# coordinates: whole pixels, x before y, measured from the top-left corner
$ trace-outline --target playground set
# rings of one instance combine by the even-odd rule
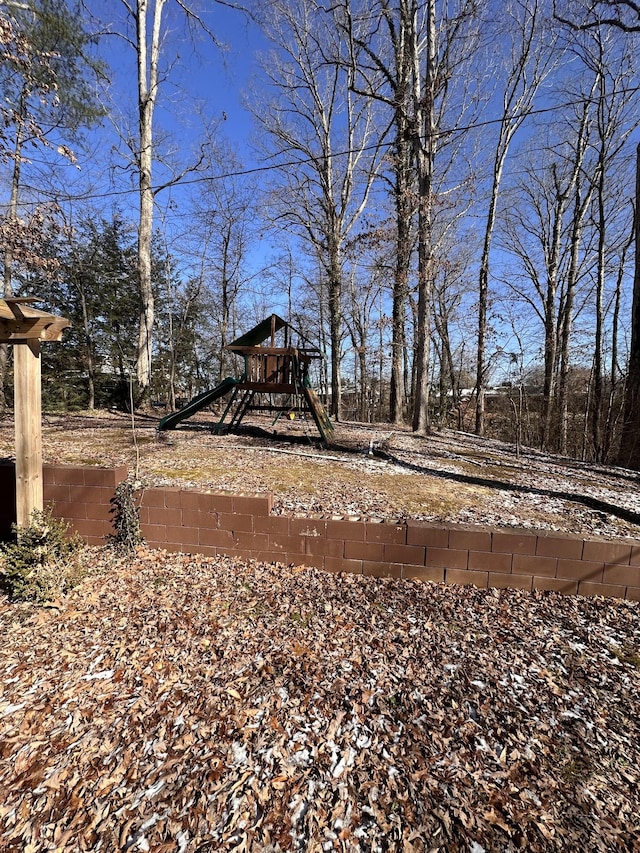
[[[244,370],[239,377],[226,377],[217,386],[198,395],[182,408],[161,418],[158,428],[160,431],[174,429],[182,422],[229,394],[229,399],[220,419],[211,429],[217,433],[236,431],[248,411],[278,412],[273,424],[285,413],[292,415],[297,411],[310,413],[323,443],[328,444],[333,438],[334,428],[309,379],[309,370],[312,362],[323,358],[322,352],[289,324],[277,315],[273,314],[223,348],[244,358]]]

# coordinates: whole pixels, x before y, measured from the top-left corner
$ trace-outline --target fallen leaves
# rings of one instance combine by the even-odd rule
[[[639,611],[637,603],[324,574],[315,570],[168,554],[141,549],[133,562],[117,561],[107,573],[86,581],[42,621],[41,611],[0,606],[5,641],[0,658],[0,848],[9,851],[312,851],[624,851],[640,846]]]

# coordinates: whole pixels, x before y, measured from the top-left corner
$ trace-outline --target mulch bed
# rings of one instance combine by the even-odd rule
[[[134,560],[116,559],[108,548],[91,552],[98,571],[64,600],[46,608],[0,603],[0,848],[5,851],[317,851],[624,851],[640,849],[640,624],[638,603],[327,574],[314,570],[172,554],[141,548]]]

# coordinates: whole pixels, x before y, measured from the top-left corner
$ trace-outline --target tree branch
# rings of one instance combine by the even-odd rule
[[[597,0],[591,10],[592,14],[595,14],[595,7],[598,3],[602,3],[612,9],[615,9],[618,15],[613,17],[599,17],[579,23],[570,19],[566,18],[557,12],[556,5],[556,0],[554,0],[553,9],[553,15],[554,19],[576,31],[584,31],[596,29],[602,26],[610,26],[624,32],[631,33],[640,32],[640,4],[634,0]],[[633,24],[623,21],[620,15],[618,7],[625,7],[633,12],[638,19],[638,23]]]

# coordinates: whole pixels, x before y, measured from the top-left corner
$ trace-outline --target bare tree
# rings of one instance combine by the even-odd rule
[[[415,375],[413,409],[413,430],[424,435],[430,429],[429,406],[430,310],[435,272],[435,247],[433,219],[433,208],[435,195],[434,174],[438,142],[438,96],[445,90],[443,80],[450,71],[446,67],[439,69],[440,52],[438,40],[439,32],[435,0],[427,0],[425,11],[425,28],[424,73],[421,68],[422,58],[421,42],[417,21],[417,10],[411,39],[413,120],[411,130],[417,174],[418,214],[418,275],[415,356]],[[445,38],[445,45],[450,46],[449,42]],[[446,49],[442,58],[447,58]]]
[[[170,29],[167,18],[168,8],[173,7],[190,26],[199,27],[215,45],[215,37],[193,5],[179,0],[120,0],[125,19],[120,29],[107,26],[107,32],[122,37],[135,53],[136,74],[137,128],[135,132],[122,131],[121,136],[129,150],[138,182],[139,219],[138,224],[138,272],[140,299],[136,368],[138,387],[138,402],[145,401],[150,390],[155,310],[151,261],[154,220],[154,202],[159,192],[178,183],[188,174],[198,170],[203,160],[202,153],[185,166],[172,166],[170,175],[160,186],[153,183],[153,168],[160,158],[155,131],[155,113],[162,87],[168,78],[170,72],[160,66],[167,48]]]
[[[627,268],[627,256],[634,242],[634,232],[633,227],[619,246],[618,253],[617,273],[615,279],[615,289],[612,297],[611,318],[611,335],[609,381],[609,390],[602,456],[606,460],[610,458],[611,452],[617,439],[618,425],[623,413],[621,408],[617,403],[623,372],[620,365],[620,348],[619,344],[621,307],[622,303],[623,285]]]
[[[591,416],[591,438],[595,459],[602,462],[604,443],[602,428],[605,402],[604,371],[605,323],[605,290],[613,253],[618,254],[619,242],[612,238],[619,221],[616,210],[619,206],[619,197],[611,205],[611,185],[614,179],[612,165],[617,161],[638,121],[629,115],[633,108],[627,93],[633,74],[633,62],[629,49],[620,51],[619,39],[611,39],[600,29],[590,31],[591,38],[583,53],[583,62],[595,72],[596,86],[596,114],[594,147],[596,152],[594,174],[592,179],[595,204],[594,225],[597,237],[597,254],[595,299],[596,317],[593,376],[593,402]]]
[[[348,252],[349,268],[347,272],[347,298],[345,310],[345,320],[354,353],[354,378],[356,402],[356,417],[363,421],[371,420],[372,410],[370,403],[373,398],[371,379],[373,372],[369,357],[373,350],[371,339],[376,326],[380,327],[380,318],[377,314],[382,290],[384,269],[379,266],[355,240],[350,247]]]
[[[630,33],[640,32],[640,3],[635,0],[585,0],[578,4],[573,0],[562,2],[554,0],[554,12],[556,19],[578,31],[594,30],[604,27],[612,27]]]
[[[622,430],[617,460],[618,464],[640,471],[640,212],[640,144],[636,151],[636,176],[633,232],[635,244],[634,263],[634,277],[631,316],[631,329],[622,424]]]
[[[585,180],[582,168],[577,171],[573,194],[573,211],[570,228],[568,258],[569,258],[564,295],[559,313],[559,357],[558,406],[560,422],[559,445],[560,452],[567,453],[568,447],[569,416],[569,380],[571,364],[571,350],[576,294],[582,272],[581,257],[583,253],[583,234],[585,217],[590,205],[593,191],[593,183]],[[576,158],[580,163],[584,160],[588,137],[586,133],[580,133],[576,141]],[[583,107],[585,120],[588,106],[585,102]]]
[[[620,464],[640,471],[640,243],[640,148],[639,144],[636,151],[636,177],[634,211],[635,264],[631,322],[631,335],[627,375],[625,387],[624,413],[618,460]],[[609,27],[627,33],[640,33],[640,4],[634,0],[587,0],[578,11],[573,4],[554,2],[555,17],[576,31],[593,30]]]
[[[414,150],[418,206],[418,258],[413,415],[413,430],[422,434],[429,431],[429,359],[431,343],[430,311],[437,259],[436,248],[443,229],[437,229],[435,210],[438,184],[435,171],[437,155],[446,135],[449,148],[457,137],[456,128],[464,111],[465,70],[474,52],[477,4],[466,0],[453,4],[444,4],[439,8],[435,0],[428,0],[421,8],[416,7],[411,42],[412,70],[410,132]],[[450,101],[457,94],[459,98],[454,117]],[[448,129],[444,124],[445,115],[449,124]]]
[[[138,0],[135,10],[139,127],[139,141],[137,155],[139,186],[138,272],[141,301],[136,368],[139,390],[143,396],[149,387],[151,379],[151,364],[154,311],[154,299],[151,270],[151,254],[152,248],[154,191],[152,183],[152,168],[154,151],[153,122],[159,87],[159,67],[162,27],[162,16],[166,0]],[[150,19],[151,39],[147,38]],[[131,15],[131,7],[126,3],[127,10]]]
[[[491,247],[496,219],[498,198],[505,164],[513,138],[530,113],[538,90],[559,59],[553,38],[545,40],[541,38],[545,26],[542,5],[538,0],[516,0],[505,5],[496,37],[502,41],[505,66],[504,73],[504,87],[501,94],[501,113],[493,158],[491,185],[484,229],[484,237],[479,269],[476,383],[476,413],[475,430],[478,435],[484,434],[485,407],[487,314],[489,294],[489,270]]]
[[[446,217],[457,218],[450,205],[444,204],[443,188],[462,136],[457,132],[468,104],[465,71],[472,65],[477,38],[476,24],[478,4],[467,1],[418,3],[414,0],[364,0],[348,5],[347,29],[351,44],[360,48],[359,61],[351,60],[357,71],[354,82],[357,91],[385,106],[389,117],[385,127],[394,127],[392,188],[396,212],[396,259],[394,276],[392,322],[391,417],[396,422],[402,419],[405,339],[405,308],[409,294],[409,275],[413,245],[413,220],[417,213],[417,294],[411,305],[414,312],[413,428],[422,434],[429,429],[429,356],[431,345],[431,293],[438,263],[438,244],[448,229]]]
[[[439,355],[439,418],[444,423],[450,410],[460,412],[461,398],[461,373],[458,356],[465,348],[465,340],[471,337],[471,331],[465,322],[465,317],[469,315],[471,283],[469,271],[472,266],[473,257],[468,241],[463,234],[458,233],[450,237],[448,243],[448,262],[440,263],[434,283],[432,294],[433,303],[432,312],[435,334],[435,342]]]
[[[547,164],[526,169],[526,178],[518,183],[518,202],[506,215],[510,249],[519,257],[523,276],[531,290],[518,284],[514,275],[508,284],[532,307],[542,322],[544,336],[543,355],[544,361],[540,431],[541,447],[566,451],[569,443],[569,378],[572,367],[573,330],[576,317],[581,313],[590,322],[589,343],[592,365],[589,398],[590,425],[587,431],[591,456],[601,461],[604,451],[603,423],[606,416],[605,350],[611,322],[608,313],[616,292],[609,282],[623,252],[625,240],[617,176],[623,170],[620,159],[634,124],[627,95],[630,61],[613,39],[609,45],[595,32],[572,46],[573,62],[582,73],[573,77],[586,87],[580,91],[571,86],[565,95],[573,99],[573,107],[563,109],[564,129],[557,125],[560,137],[552,136],[546,149]]]
[[[517,184],[518,205],[505,212],[505,231],[502,240],[503,248],[513,253],[521,267],[522,287],[513,272],[506,284],[531,307],[542,322],[544,339],[543,350],[544,365],[543,398],[540,431],[540,445],[547,449],[552,425],[553,403],[556,389],[558,354],[558,316],[562,315],[565,291],[567,260],[570,254],[567,250],[567,216],[585,155],[589,111],[586,105],[577,111],[577,127],[569,125],[568,140],[553,146],[553,152],[549,149],[551,160],[539,175],[539,168],[525,168],[525,176]]]
[[[290,229],[303,238],[313,254],[320,259],[326,280],[331,354],[331,415],[339,419],[341,402],[340,347],[343,331],[344,240],[354,231],[367,202],[379,159],[379,141],[370,102],[353,94],[351,85],[353,73],[334,16],[320,9],[310,0],[276,0],[269,8],[264,28],[274,48],[262,63],[272,95],[266,105],[262,100],[253,106],[254,116],[265,134],[263,145],[266,154],[280,167],[269,196],[270,217],[274,225]]]
[[[193,245],[191,251],[202,268],[202,281],[207,291],[212,313],[211,323],[220,349],[217,358],[221,379],[234,364],[234,357],[223,348],[237,335],[236,318],[242,291],[262,270],[254,273],[249,267],[249,252],[257,233],[257,189],[252,180],[240,175],[242,166],[228,143],[211,141],[207,148],[206,162],[202,166],[202,178],[197,195],[192,201],[190,223],[191,233],[184,235],[183,244]]]
[[[178,395],[192,396],[195,392],[197,383],[194,379],[199,373],[199,364],[196,340],[206,324],[204,314],[204,266],[208,248],[208,239],[204,237],[201,244],[199,257],[193,262],[184,250],[184,234],[169,239],[170,229],[168,223],[163,220],[161,230],[156,229],[154,252],[154,264],[156,268],[153,275],[158,307],[157,318],[164,332],[156,348],[156,364],[153,377],[154,394],[163,398],[171,410],[176,410]],[[180,245],[178,252],[172,252],[172,243],[174,251]]]
[[[406,350],[405,317],[409,287],[413,224],[416,208],[414,185],[413,151],[409,121],[411,113],[411,77],[413,69],[411,51],[415,12],[414,0],[400,0],[396,3],[380,0],[370,3],[366,0],[362,4],[347,1],[344,25],[350,44],[350,56],[355,72],[353,84],[355,91],[384,105],[389,112],[394,130],[393,146],[390,155],[392,166],[392,176],[389,180],[395,208],[395,259],[393,273],[392,304],[392,345],[390,391],[390,420],[397,424],[403,422],[405,406],[405,354]],[[358,63],[354,62],[357,51]]]

